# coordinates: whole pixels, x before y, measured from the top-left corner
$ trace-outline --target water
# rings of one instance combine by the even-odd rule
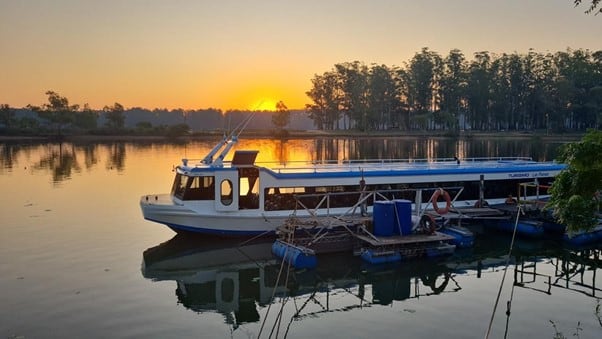
[[[138,204],[140,195],[169,191],[174,166],[182,157],[199,158],[213,146],[213,141],[184,144],[144,143],[0,144],[0,338],[109,338],[183,338],[260,337],[310,338],[315,337],[344,338],[435,337],[464,338],[485,336],[502,277],[509,237],[503,235],[479,234],[476,248],[462,251],[443,261],[414,261],[395,265],[370,267],[351,255],[319,257],[317,270],[282,273],[280,282],[275,284],[281,266],[269,253],[269,242],[236,247],[238,241],[176,236],[169,228],[143,220]],[[560,248],[557,242],[520,241],[516,245],[492,327],[492,338],[509,337],[553,338],[554,332],[550,319],[569,338],[579,325],[579,338],[599,338],[602,330],[594,311],[601,295],[600,249],[581,250]],[[495,141],[431,139],[337,140],[290,140],[284,143],[270,140],[244,140],[237,148],[260,148],[259,161],[288,161],[310,159],[376,158],[385,155],[406,158],[530,155],[539,160],[552,160],[559,143],[536,140]],[[506,318],[506,304],[513,292],[510,318]]]

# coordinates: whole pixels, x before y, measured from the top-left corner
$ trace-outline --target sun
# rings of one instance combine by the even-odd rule
[[[266,98],[262,98],[252,103],[254,104],[249,107],[250,110],[255,111],[255,110],[260,111],[275,111],[276,109],[276,105],[277,101],[272,99]]]

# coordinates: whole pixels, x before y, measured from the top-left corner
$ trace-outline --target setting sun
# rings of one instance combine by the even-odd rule
[[[253,103],[249,109],[251,110],[268,111],[272,111],[276,110],[276,106],[277,100],[269,99],[260,99]]]

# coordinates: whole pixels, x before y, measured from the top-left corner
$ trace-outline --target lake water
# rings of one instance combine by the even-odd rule
[[[319,257],[317,269],[284,272],[276,285],[281,265],[270,253],[270,243],[240,244],[241,240],[177,236],[168,228],[142,219],[138,201],[143,194],[167,192],[171,186],[173,166],[183,157],[200,158],[213,146],[213,142],[175,143],[0,144],[0,338],[258,338],[438,338],[482,338],[487,331],[504,272],[510,237],[488,233],[479,234],[474,248],[457,252],[454,256],[441,261],[419,260],[384,266],[369,266],[350,255]],[[569,338],[578,330],[580,338],[601,338],[602,328],[595,311],[602,294],[601,248],[566,249],[556,240],[532,241],[520,239],[515,245],[492,326],[490,338],[553,338],[555,333],[551,320]],[[383,139],[321,139],[317,140],[246,140],[236,147],[240,149],[259,148],[259,161],[280,161],[390,157],[411,158],[490,156],[531,156],[539,160],[552,160],[560,143],[528,139],[515,140]],[[506,316],[507,302],[511,299],[511,314]]]

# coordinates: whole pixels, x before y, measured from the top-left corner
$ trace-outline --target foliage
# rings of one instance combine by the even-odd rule
[[[385,65],[366,65],[358,61],[336,64],[333,69],[320,75],[314,75],[311,89],[306,93],[313,103],[306,105],[306,111],[318,129],[330,130],[341,129],[357,129],[366,131],[395,129],[450,130],[467,129],[489,131],[509,130],[513,131],[532,130],[559,131],[572,130],[581,131],[602,126],[602,51],[572,50],[542,54],[531,50],[525,54],[514,53],[497,55],[484,51],[476,52],[471,60],[467,60],[460,50],[452,49],[445,58],[428,48],[424,48],[408,62],[403,63],[403,67],[389,67]]]
[[[116,130],[123,129],[125,121],[124,108],[120,103],[116,103],[112,106],[104,106],[103,110],[106,119],[105,126],[111,129]]]
[[[602,160],[600,156],[602,152],[602,131],[590,129],[581,141],[568,144],[561,148],[558,161],[568,164],[566,169],[557,176],[550,190],[551,196],[548,206],[552,207],[560,223],[567,225],[569,232],[592,229],[599,221],[597,214],[600,202],[599,195],[602,188]]]
[[[276,111],[274,115],[272,117],[272,123],[274,126],[280,130],[282,130],[285,126],[289,124],[290,120],[290,113],[287,107],[283,102],[284,101],[279,101],[276,105]]]
[[[153,127],[152,123],[151,123],[147,121],[141,121],[136,124],[136,129],[142,131],[148,131],[152,129]]]
[[[12,124],[13,125],[15,114],[14,110],[7,104],[1,104],[0,107],[0,123],[1,123],[7,128],[11,128]]]
[[[165,134],[166,136],[171,138],[175,138],[187,135],[189,134],[190,128],[187,124],[183,123],[181,124],[172,125],[168,127],[167,128]]]
[[[85,104],[82,110],[78,112],[75,112],[74,116],[73,123],[76,127],[87,130],[92,130],[97,128],[97,122],[98,114],[94,111],[86,104]]]
[[[36,112],[39,118],[45,121],[56,129],[57,135],[61,137],[63,129],[71,124],[74,120],[74,113],[79,109],[79,105],[69,105],[68,99],[59,95],[59,94],[53,91],[47,91],[45,95],[48,95],[48,103],[44,104],[40,107],[34,106],[27,106],[32,110]]]
[[[597,12],[596,9],[600,4],[600,0],[591,0],[591,3],[585,13],[589,14],[594,13],[597,15],[597,14],[602,13],[602,8],[600,8]],[[574,0],[575,7],[581,4],[582,2],[582,0]]]

